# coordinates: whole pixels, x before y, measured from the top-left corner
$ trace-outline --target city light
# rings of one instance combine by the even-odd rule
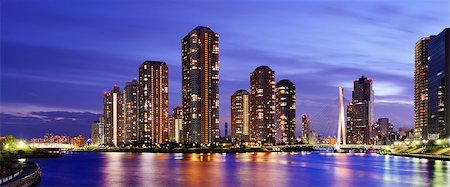
[[[26,144],[23,140],[19,140],[17,144],[17,148],[22,149],[26,148],[27,145]]]
[[[108,4],[92,6],[73,4],[62,6],[52,5],[21,5],[13,1],[6,3],[2,24],[6,30],[4,46],[9,58],[2,58],[1,65],[6,67],[5,82],[0,88],[7,91],[5,99],[5,122],[8,129],[2,131],[0,138],[0,185],[111,186],[362,186],[448,186],[450,179],[448,161],[450,157],[450,114],[449,55],[450,27],[437,32],[448,25],[446,4],[438,2],[417,4],[384,2],[358,3],[350,1],[325,4],[285,2],[276,5],[269,2],[234,4],[203,2],[189,2],[190,6],[150,1],[138,5]],[[41,138],[43,132],[65,133],[61,136],[48,134]],[[80,7],[89,9],[84,12],[75,11]],[[25,185],[34,176],[37,180]],[[114,87],[102,92],[107,85]],[[24,127],[20,123],[35,124]],[[33,176],[29,170],[33,162]],[[333,91],[337,86],[339,93]]]

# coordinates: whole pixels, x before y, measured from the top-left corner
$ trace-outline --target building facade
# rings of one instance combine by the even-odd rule
[[[347,110],[347,140],[349,144],[370,144],[371,125],[373,124],[373,104],[374,102],[372,84],[372,80],[363,76],[354,81],[354,88],[352,94],[352,102],[348,105]]]
[[[250,131],[250,121],[249,119],[250,115],[249,98],[249,92],[246,90],[237,90],[231,97],[231,137],[238,141],[249,141]]]
[[[373,131],[373,144],[380,145],[389,145],[393,143],[395,139],[395,134],[394,130],[393,125],[394,124],[390,123],[388,118],[379,118],[377,122],[375,124],[374,122]]]
[[[105,145],[110,146],[119,146],[124,144],[124,135],[125,129],[124,131],[123,114],[123,95],[121,92],[119,86],[115,85],[110,92],[104,92],[104,123],[105,127],[104,131],[105,141]]]
[[[428,44],[428,120],[428,139],[448,138],[450,135],[450,63],[450,28],[446,28],[440,33],[434,37],[432,37]]]
[[[29,141],[32,143],[52,143],[65,144],[69,144],[70,142],[70,137],[65,135],[59,135],[47,134],[42,137],[44,138],[33,138]]]
[[[415,60],[414,83],[414,104],[415,138],[419,140],[423,140],[427,139],[428,135],[428,75],[427,77],[428,69],[428,44],[430,40],[430,37],[424,37],[419,40],[415,45]]]
[[[174,142],[175,140],[175,122],[173,116],[174,115],[169,115],[168,119],[169,135],[169,140],[170,142]]]
[[[75,147],[84,147],[86,142],[85,143],[85,139],[83,135],[80,135],[73,137],[71,140],[72,145]]]
[[[152,145],[161,144],[169,141],[168,130],[168,82],[168,68],[165,62],[155,61],[146,61],[139,67],[138,105],[138,109],[140,137],[141,142],[146,145]]]
[[[209,27],[199,26],[186,35],[182,40],[182,96],[184,132],[183,135],[184,143],[199,144],[207,145],[217,141],[219,137],[219,35],[213,31]]]
[[[302,142],[306,144],[310,143],[309,142],[310,129],[310,122],[311,120],[309,115],[303,115],[301,116],[302,130]]]
[[[103,135],[104,137],[103,118],[99,118],[99,120],[94,120],[91,126],[91,143],[93,146],[97,146],[102,145],[104,144],[103,139],[104,139]]]
[[[177,142],[177,143],[181,143],[182,142],[183,124],[183,110],[182,106],[178,106],[173,109],[172,119],[173,117],[173,129],[171,129],[171,131],[173,134],[173,140]]]
[[[139,141],[140,136],[139,132],[138,109],[138,81],[136,80],[132,80],[131,82],[127,82],[124,89],[123,96],[124,102],[123,100],[124,108],[124,114],[125,134],[125,144],[131,144],[135,142]]]
[[[275,122],[275,72],[271,70],[268,66],[258,66],[250,75],[250,83],[251,87],[250,98],[250,129],[251,127],[250,141],[257,142],[264,144],[275,144],[275,137],[276,133]]]
[[[294,144],[296,140],[295,136],[296,120],[296,92],[295,85],[291,81],[284,79],[276,83],[276,89],[275,93],[276,97],[275,101],[276,105],[275,110],[277,134],[277,143],[282,144]]]

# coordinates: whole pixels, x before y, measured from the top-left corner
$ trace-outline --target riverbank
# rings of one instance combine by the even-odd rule
[[[58,158],[62,157],[62,154],[58,153],[52,153],[45,152],[41,153],[32,153],[16,154],[12,157],[16,159],[27,158]]]
[[[450,161],[450,148],[446,146],[395,146],[391,148],[391,149],[380,152],[380,154],[387,155],[401,156],[410,157],[421,158],[430,159],[441,160]]]
[[[318,151],[312,147],[301,147],[279,148],[275,149],[261,148],[177,148],[173,149],[155,148],[140,149],[122,148],[97,149],[75,149],[71,151],[75,152],[130,152],[139,153],[143,152],[160,153],[235,153],[258,152],[290,152],[313,151]]]
[[[63,156],[61,154],[57,152],[52,152],[40,151],[38,152],[1,152],[2,157],[3,156],[7,156],[5,155],[11,156],[12,159],[32,158],[59,158]]]
[[[410,157],[419,158],[432,159],[439,160],[450,161],[450,156],[442,155],[424,154],[419,154],[401,153],[383,153],[383,155],[388,155],[399,156]]]

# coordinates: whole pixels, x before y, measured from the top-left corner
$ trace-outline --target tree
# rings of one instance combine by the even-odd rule
[[[9,135],[5,137],[5,139],[0,142],[2,146],[1,145],[3,151],[4,150],[14,150],[16,146],[15,144],[16,140],[13,136]]]

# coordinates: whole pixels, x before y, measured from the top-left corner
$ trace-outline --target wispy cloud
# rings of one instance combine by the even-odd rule
[[[48,117],[41,116],[37,113],[44,112],[63,112],[84,113],[88,113],[99,114],[103,112],[98,110],[84,109],[72,108],[56,107],[48,106],[36,105],[24,103],[13,103],[3,102],[0,104],[1,106],[0,113],[2,113],[20,117],[33,117],[45,119]],[[60,119],[55,119],[58,120],[64,119],[62,118]]]
[[[344,86],[347,98],[351,97],[352,81],[363,75],[374,78],[375,103],[385,108],[374,113],[388,116],[388,112],[406,111],[389,117],[405,124],[411,124],[413,85],[414,42],[421,37],[437,33],[450,22],[447,0],[419,1],[325,1],[283,1],[275,3],[270,1],[253,2],[203,1],[186,2],[164,1],[93,3],[97,0],[86,2],[34,2],[22,3],[15,1],[2,1],[1,80],[1,111],[19,117],[49,118],[36,112],[64,111],[101,113],[103,90],[109,90],[114,83],[123,88],[124,83],[137,76],[138,67],[145,60],[163,60],[169,64],[170,108],[181,104],[181,58],[180,39],[196,25],[207,25],[220,34],[220,124],[229,121],[229,97],[237,89],[249,89],[249,75],[258,65],[269,65],[276,73],[276,79],[290,79],[297,86],[298,114],[315,114],[337,98],[337,86]],[[72,118],[67,116],[53,116],[49,120],[66,121]],[[434,12],[425,16],[424,12]]]

